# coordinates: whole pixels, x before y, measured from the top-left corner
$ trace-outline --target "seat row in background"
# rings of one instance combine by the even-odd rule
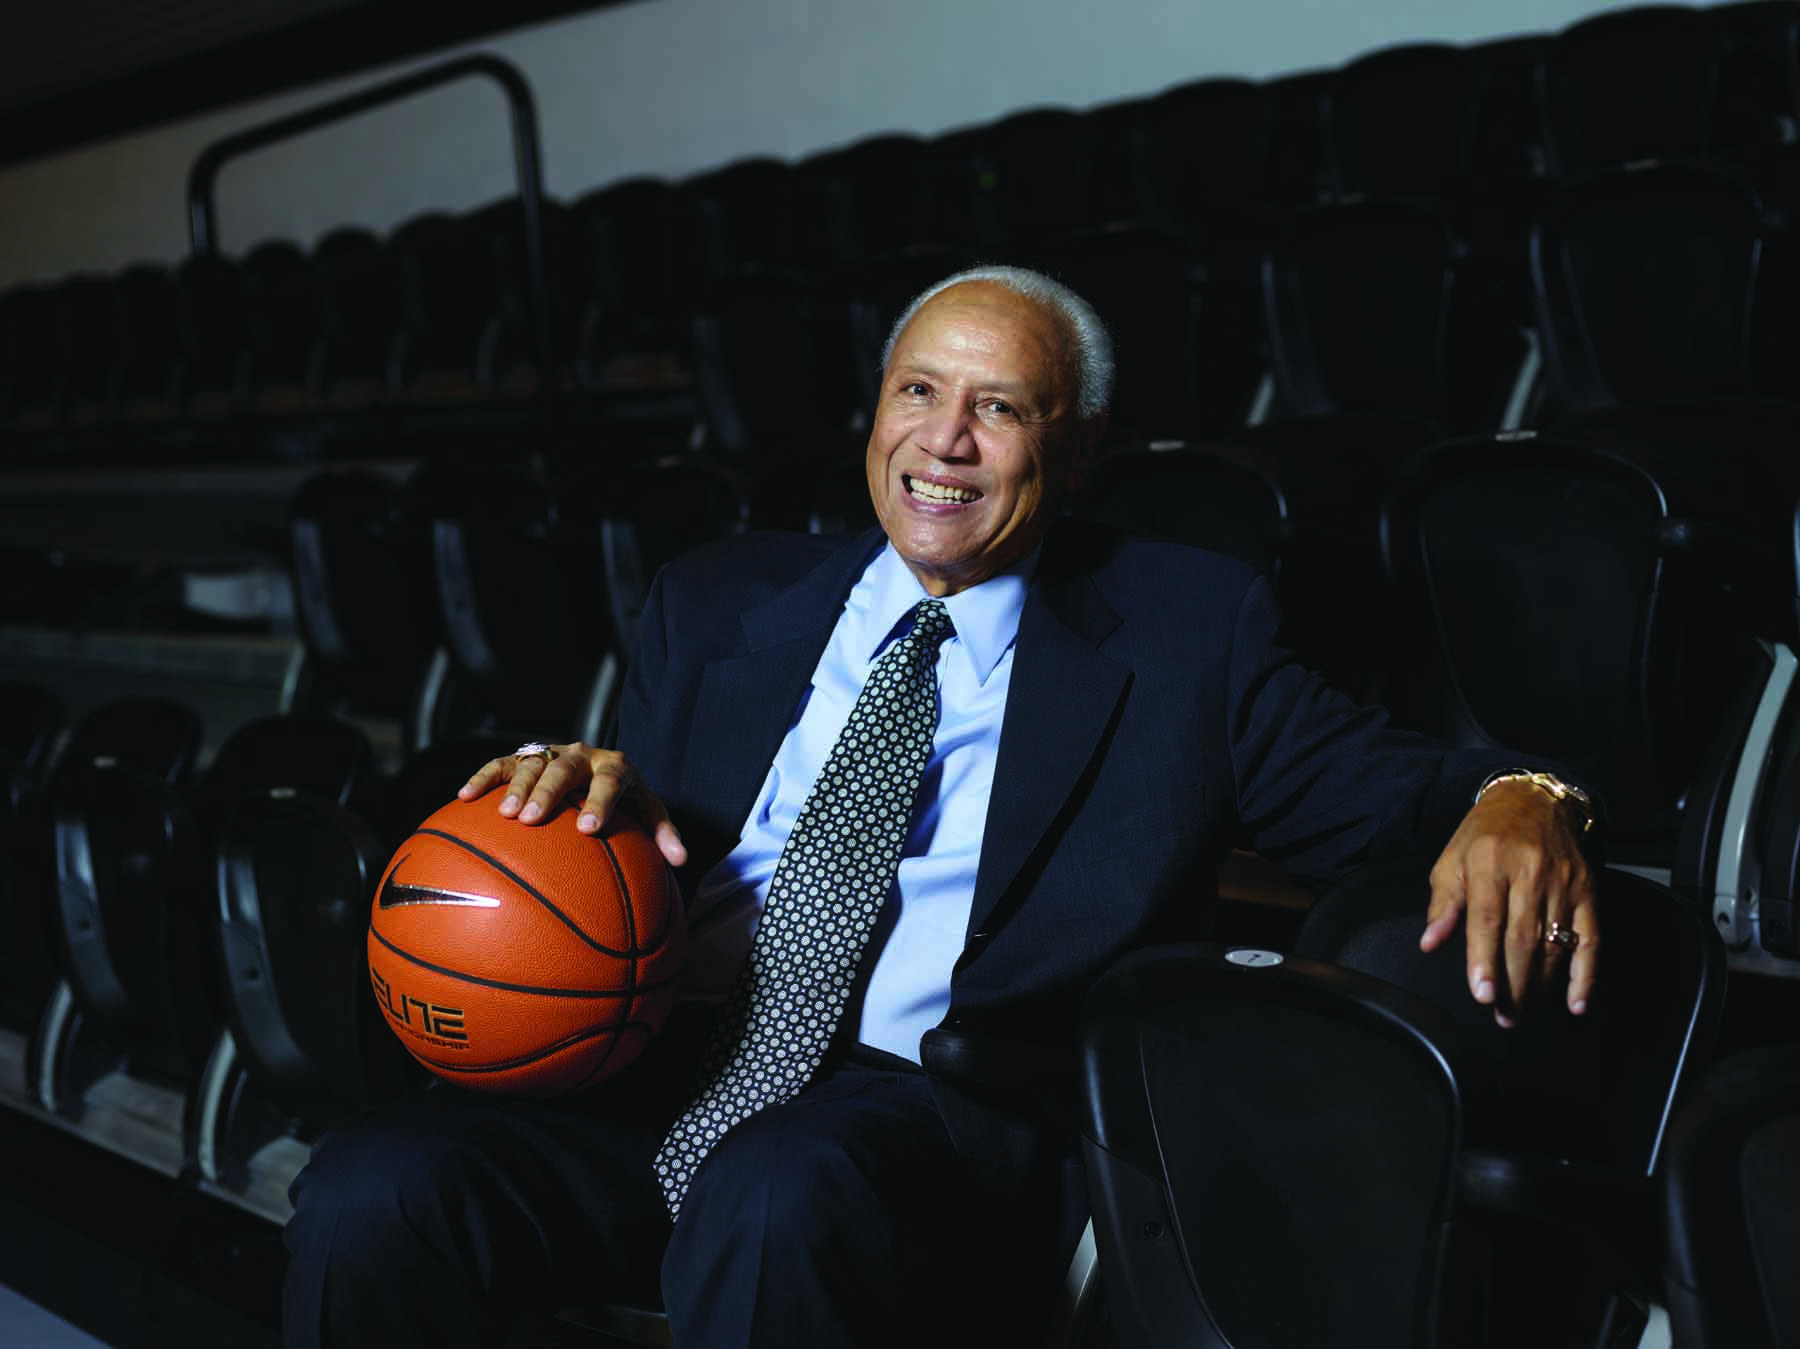
[[[1426,961],[1416,949],[1424,864],[1360,875],[1319,901],[1280,977],[1211,948],[1146,952],[1111,976],[1089,1005],[1087,1122],[1101,1288],[1110,1323],[1146,1345],[1192,1343],[1195,1295],[1220,1326],[1254,1339],[1277,1292],[1301,1344],[1345,1327],[1429,1325],[1457,1344],[1500,1343],[1529,1327],[1544,1345],[1630,1344],[1657,1289],[1668,1118],[1713,1053],[1725,988],[1724,948],[1695,904],[1643,877],[1611,869],[1600,881],[1612,977],[1591,1016],[1502,1033],[1465,996],[1456,951]],[[203,768],[199,714],[168,700],[122,699],[95,709],[59,738],[54,696],[10,685],[8,836],[0,901],[0,1103],[268,1221],[286,1218],[285,1187],[320,1129],[420,1081],[368,991],[364,933],[376,878],[397,844],[497,742],[445,741],[385,775],[354,725],[305,713],[256,717],[233,730]],[[1372,1245],[1343,1238],[1374,1229],[1386,1235],[1366,1280],[1324,1276]],[[1295,1128],[1310,1131],[1312,1169],[1294,1172]],[[1704,1211],[1728,1198],[1685,1172]],[[1266,1202],[1298,1188],[1303,1206]],[[1168,1262],[1172,1233],[1187,1265]]]
[[[1796,396],[1795,343],[1776,321],[1789,305],[1780,228],[1796,179],[1795,5],[1762,1],[1703,9],[1656,5],[1601,14],[1559,33],[1463,47],[1417,44],[1372,52],[1339,68],[1265,82],[1213,78],[1089,109],[1040,107],[937,136],[890,132],[795,162],[754,156],[676,182],[642,175],[542,206],[547,313],[534,313],[527,214],[516,197],[456,216],[429,211],[384,234],[346,225],[310,245],[268,239],[236,259],[202,250],[187,262],[15,288],[0,297],[0,417],[8,462],[43,466],[71,453],[137,460],[387,447],[409,431],[474,436],[570,410],[628,439],[633,427],[698,428],[723,457],[782,463],[823,442],[829,452],[866,412],[884,328],[906,295],[975,258],[1040,264],[1093,294],[1122,339],[1119,426],[1126,439],[1210,436],[1266,415],[1373,409],[1428,417],[1443,431],[1491,429],[1542,405],[1572,411],[1680,376],[1676,386]],[[1586,354],[1545,330],[1548,310],[1607,315]],[[1529,332],[1553,349],[1546,387],[1518,389]],[[775,350],[810,387],[806,399],[773,398],[765,368]],[[1687,178],[1616,180],[1622,166],[1654,159],[1693,166]],[[1661,343],[1659,368],[1620,371],[1620,353]],[[1686,275],[1668,275],[1670,256],[1692,256]]]
[[[511,746],[478,737],[457,738],[411,756],[396,772],[383,772],[367,735],[344,719],[275,712],[240,723],[202,764],[203,720],[196,708],[161,697],[112,699],[65,726],[56,695],[35,686],[7,684],[7,854],[0,910],[5,936],[0,998],[5,1104],[53,1119],[120,1155],[223,1196],[264,1217],[282,1218],[297,1144],[346,1114],[422,1080],[370,997],[363,943],[374,886],[395,847],[485,759]]]
[[[270,690],[266,706],[221,725],[217,707],[125,695],[76,709],[39,683],[4,690],[10,782],[0,952],[4,956],[6,1104],[269,1220],[281,1219],[284,1185],[315,1133],[356,1105],[418,1079],[378,1019],[359,960],[374,878],[399,841],[481,761],[524,737],[604,718],[607,657],[627,654],[647,553],[611,583],[595,578],[609,549],[603,511],[553,474],[438,464],[405,481],[357,468],[315,475],[293,496],[286,544],[305,674]],[[1334,622],[1392,637],[1373,679],[1403,724],[1567,763],[1601,788],[1613,813],[1609,890],[1620,1002],[1581,1043],[1629,1048],[1643,1008],[1691,1028],[1691,1040],[1642,1031],[1670,1094],[1727,1044],[1792,1041],[1792,999],[1768,993],[1800,959],[1790,921],[1800,849],[1800,700],[1792,697],[1797,588],[1790,504],[1784,570],[1741,534],[1715,529],[1678,481],[1610,447],[1525,431],[1443,441],[1402,464],[1362,540],[1387,586],[1357,594],[1344,516],[1286,489],[1273,461],[1231,446],[1121,452],[1107,459],[1071,510],[1153,534],[1206,541],[1268,572],[1285,602],[1294,644],[1329,650]],[[1665,1112],[1643,1107],[1629,1154],[1592,1138],[1593,1188],[1593,1286],[1570,1291],[1590,1325],[1590,1294],[1625,1319],[1656,1278],[1657,1252],[1614,1244],[1659,1229]],[[1543,1199],[1528,1160],[1496,1173],[1491,1158],[1536,1146],[1510,1131],[1544,1102],[1492,1114],[1471,1095],[1458,1105],[1489,1154],[1451,1147],[1446,1195],[1525,1208],[1493,1232],[1563,1230],[1572,1215]],[[1651,975],[1693,957],[1721,964],[1730,945],[1733,1006],[1772,1009],[1766,1018],[1717,1037],[1717,973],[1678,999]],[[658,490],[692,527],[693,464],[675,460]],[[1354,941],[1294,950],[1295,955],[1358,966]],[[1136,1260],[1115,1234],[1102,1242],[1102,1268]],[[1097,1143],[1117,1154],[1120,1135],[1102,1116],[1091,1123]],[[1714,1221],[1730,1195],[1709,1189],[1696,1220]],[[1455,1071],[1485,1082],[1494,1045]],[[1635,905],[1673,925],[1639,934]],[[1564,1068],[1578,1082],[1594,1062],[1583,1048]],[[1341,906],[1319,901],[1306,943]],[[398,738],[377,743],[365,727],[398,722]],[[1415,882],[1382,902],[1420,904]],[[642,514],[647,537],[672,538]]]

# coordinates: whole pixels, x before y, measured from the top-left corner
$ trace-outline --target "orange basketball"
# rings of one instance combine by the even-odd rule
[[[372,989],[392,1028],[410,1053],[438,1077],[468,1088],[543,1097],[567,1093],[604,1080],[634,1060],[662,1025],[673,1001],[673,982],[686,956],[683,908],[672,874],[649,834],[620,813],[597,835],[577,831],[578,809],[565,808],[543,825],[525,826],[497,814],[498,795],[453,801],[425,820],[390,861],[373,902],[367,944]]]

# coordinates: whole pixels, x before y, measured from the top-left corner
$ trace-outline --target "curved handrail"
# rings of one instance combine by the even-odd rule
[[[516,177],[525,237],[527,280],[533,314],[533,341],[548,388],[554,389],[559,381],[548,316],[549,288],[543,226],[543,191],[535,100],[523,75],[510,61],[483,53],[456,58],[226,136],[210,144],[196,158],[188,174],[187,199],[191,246],[195,256],[218,252],[215,184],[219,171],[228,162],[265,147],[459,79],[482,75],[498,83],[508,103]]]

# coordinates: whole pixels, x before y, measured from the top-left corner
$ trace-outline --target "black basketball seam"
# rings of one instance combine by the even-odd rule
[[[615,950],[598,942],[537,889],[498,858],[455,835],[436,828],[422,827],[415,831],[415,836],[424,835],[438,837],[466,851],[482,860],[513,882],[550,912],[584,943],[604,954],[625,959],[635,959],[639,953],[633,949]]]
[[[369,933],[394,955],[424,969],[456,980],[494,989],[553,997],[604,999],[629,997],[637,993],[658,991],[674,984],[673,978],[652,984],[637,984],[627,991],[566,989],[518,984],[482,977],[435,964],[413,954],[398,946],[370,924]]]
[[[613,1026],[593,1028],[568,1037],[557,1043],[521,1057],[489,1065],[458,1064],[428,1057],[414,1049],[415,1056],[435,1067],[465,1075],[480,1075],[501,1072],[527,1066],[584,1041],[610,1034],[616,1036],[621,1032],[629,1030],[651,1034],[652,1028],[645,1023],[636,1021],[626,1021]]]
[[[625,875],[609,838],[601,835],[599,840],[614,871],[617,882],[624,899],[623,908],[628,942],[634,953],[638,948],[638,936],[635,918],[635,904],[629,881]],[[625,991],[634,992],[638,989],[638,960],[635,955],[628,959],[624,985]]]
[[[585,1076],[568,1090],[573,1091],[581,1090],[610,1075],[607,1066],[612,1058],[620,1049],[621,1037],[616,1035],[596,1059]],[[642,1031],[646,1045],[654,1037],[659,1027],[638,1021],[629,1021],[622,1027]]]
[[[572,1091],[581,1090],[610,1075],[607,1066],[620,1046],[620,1037],[616,1034],[611,1041],[597,1057],[585,1075],[568,1090]],[[645,1031],[646,1039],[653,1038],[654,1032],[642,1023],[632,1022],[626,1024],[634,1028],[641,1028]]]

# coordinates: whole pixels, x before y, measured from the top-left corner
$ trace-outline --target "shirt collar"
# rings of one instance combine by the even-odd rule
[[[956,631],[952,648],[962,651],[978,683],[985,683],[1015,640],[1029,584],[1037,564],[1040,549],[1034,549],[1025,559],[985,581],[943,599]],[[872,661],[898,624],[928,594],[889,542],[875,557],[852,592],[848,607],[855,626],[855,650]]]

